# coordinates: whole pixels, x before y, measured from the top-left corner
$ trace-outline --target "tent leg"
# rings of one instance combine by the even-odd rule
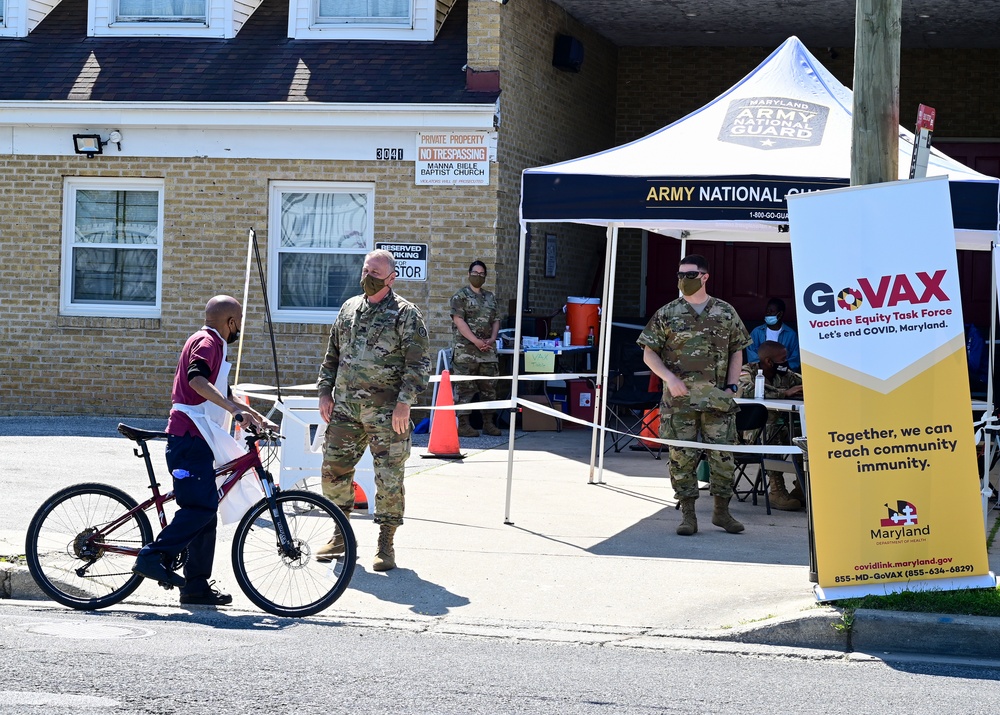
[[[512,364],[511,395],[507,475],[504,517],[504,524],[514,524],[510,519],[513,472],[514,443],[516,428],[518,379],[519,371],[519,349],[521,344],[523,287],[525,278],[525,254],[527,230],[527,223],[522,220],[520,226],[517,291],[515,323],[514,350]]]
[[[604,453],[607,392],[606,387],[608,379],[611,336],[618,234],[618,224],[610,224],[607,231],[604,288],[602,298],[602,307],[600,341],[597,365],[597,384],[595,390],[595,410],[593,422],[597,425],[592,431],[590,475],[589,483],[595,483],[594,476],[595,453],[598,461],[596,484],[603,484]]]

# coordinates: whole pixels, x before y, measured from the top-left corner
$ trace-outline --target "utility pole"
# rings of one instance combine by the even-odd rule
[[[899,86],[901,11],[902,0],[857,0],[856,11],[855,64],[853,93],[853,117],[851,155],[851,186],[893,181],[899,178],[898,169]]]

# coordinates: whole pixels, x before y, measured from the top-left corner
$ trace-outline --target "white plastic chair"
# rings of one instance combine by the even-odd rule
[[[279,452],[278,482],[281,489],[301,488],[309,489],[311,479],[315,490],[319,490],[323,453],[323,447],[326,425],[319,413],[319,401],[317,397],[284,397],[284,402],[275,403],[282,416],[281,431],[283,438]],[[373,460],[370,450],[366,449],[355,470],[354,480],[364,492],[367,499],[369,513],[374,515],[376,490]]]

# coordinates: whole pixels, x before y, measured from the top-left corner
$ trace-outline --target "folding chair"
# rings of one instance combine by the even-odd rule
[[[771,514],[766,468],[763,454],[753,453],[735,452],[733,456],[735,466],[733,482],[733,491],[739,501],[746,501],[747,497],[752,496],[752,504],[757,505],[758,496],[763,494],[767,515]],[[768,415],[768,411],[763,405],[744,403],[739,406],[735,421],[737,445],[763,445]],[[747,470],[752,466],[757,466],[757,474],[751,475]],[[745,482],[749,486],[742,490],[740,488],[741,482]]]
[[[607,399],[608,413],[612,423],[610,427],[628,434],[613,434],[611,447],[616,453],[633,441],[637,441],[637,448],[645,449],[656,459],[661,459],[662,445],[652,448],[640,438],[644,430],[650,430],[652,424],[658,415],[656,411],[661,399],[661,392],[649,392],[649,371],[641,360],[641,353],[638,353],[638,363],[634,354],[624,360],[620,373],[608,382],[618,385],[617,389],[609,393]]]

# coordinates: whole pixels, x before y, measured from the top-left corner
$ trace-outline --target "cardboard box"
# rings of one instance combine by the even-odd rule
[[[521,413],[522,430],[527,431],[560,431],[560,426],[559,422],[555,417],[535,411],[529,408],[523,407]],[[546,406],[551,406],[548,399],[545,395],[519,395],[518,398],[533,402]]]

